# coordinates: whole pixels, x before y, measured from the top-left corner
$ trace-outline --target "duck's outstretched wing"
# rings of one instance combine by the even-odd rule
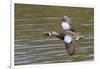
[[[55,36],[58,38],[62,40],[64,40],[64,38],[65,34],[63,33],[59,33],[59,35]]]
[[[76,33],[76,30],[72,28],[69,30]]]
[[[58,34],[55,34],[51,32],[48,32],[43,35],[45,36],[53,36],[62,40],[64,40],[64,38],[65,34],[64,33],[60,33],[56,32]],[[54,30],[54,32],[55,32],[55,31]]]
[[[55,34],[51,32],[47,32],[43,34],[45,36],[53,36],[60,39],[60,40],[64,40],[64,37],[65,37],[65,33],[58,33],[58,32],[56,32],[57,34]],[[81,35],[78,35],[78,39],[76,39],[77,38],[77,36],[71,36],[75,38],[75,40],[80,40],[80,39],[84,39],[84,36]],[[55,31],[54,31],[55,32]]]
[[[71,26],[70,30],[76,33],[76,31],[73,26],[72,23],[69,23],[70,27]]]

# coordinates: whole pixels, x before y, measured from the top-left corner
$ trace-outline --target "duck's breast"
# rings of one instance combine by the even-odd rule
[[[70,28],[70,27],[69,23],[62,22],[62,24],[61,25],[63,30],[69,30]]]

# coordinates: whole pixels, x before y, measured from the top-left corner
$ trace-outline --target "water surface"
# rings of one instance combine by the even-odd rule
[[[15,65],[33,64],[39,64],[56,63],[70,62],[87,61],[92,61],[94,58],[94,36],[93,25],[94,9],[92,8],[84,8],[66,7],[48,6],[34,5],[16,4],[15,5]],[[61,21],[61,17],[64,15],[68,15],[70,17],[74,27],[79,33],[85,36],[84,40],[76,41],[75,46],[76,44],[76,51],[75,55],[71,56],[69,56],[65,48],[63,41],[59,40],[59,39],[52,37],[47,37],[43,36],[44,33],[50,31],[54,30],[58,32],[62,32],[61,26],[60,25]]]

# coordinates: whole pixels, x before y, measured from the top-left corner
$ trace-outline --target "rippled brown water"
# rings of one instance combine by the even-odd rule
[[[15,65],[33,64],[37,64],[54,63],[70,62],[87,61],[92,61],[94,58],[94,36],[93,25],[94,9],[92,8],[84,8],[66,7],[49,6],[33,5],[15,4]],[[68,55],[64,45],[62,41],[56,38],[51,37],[47,37],[43,36],[44,33],[50,31],[54,30],[58,32],[62,32],[60,25],[61,16],[66,15],[70,16],[71,20],[73,24],[73,25],[77,31],[81,34],[85,36],[86,37],[82,40],[78,41],[75,43],[76,47],[76,52],[74,56],[70,56]]]

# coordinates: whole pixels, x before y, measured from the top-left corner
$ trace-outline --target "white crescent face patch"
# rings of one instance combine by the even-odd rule
[[[70,43],[72,41],[72,37],[70,36],[65,36],[64,39],[65,44],[66,43]]]

